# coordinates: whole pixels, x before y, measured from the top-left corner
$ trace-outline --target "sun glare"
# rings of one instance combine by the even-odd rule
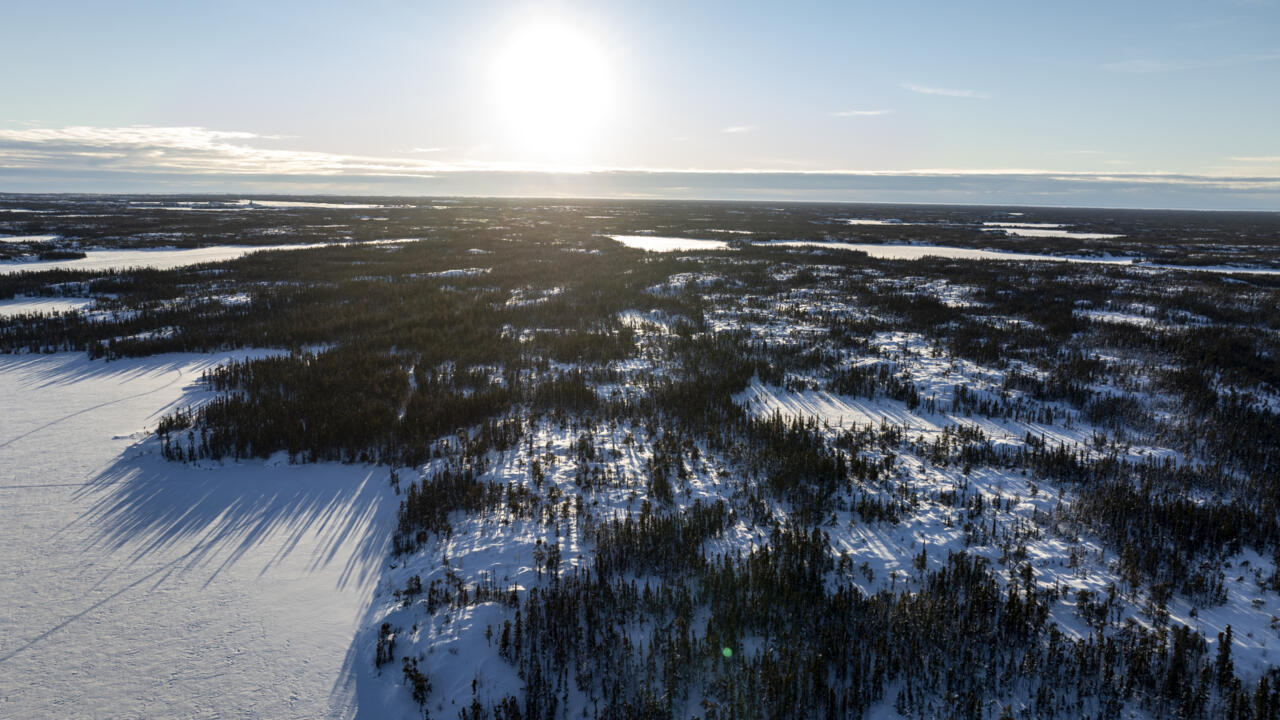
[[[546,164],[567,165],[585,161],[600,139],[613,91],[608,55],[594,38],[571,26],[557,21],[537,21],[520,26],[500,47],[494,66],[494,85],[497,117],[513,150],[531,160]]]

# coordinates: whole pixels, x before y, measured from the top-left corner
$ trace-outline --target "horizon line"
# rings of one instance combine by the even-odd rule
[[[181,198],[297,199],[314,198],[380,198],[414,200],[522,200],[566,203],[574,201],[606,201],[626,203],[716,203],[751,205],[772,204],[795,205],[835,205],[999,208],[1086,210],[1121,210],[1167,212],[1242,213],[1280,215],[1280,209],[1267,209],[1117,205],[1040,204],[1020,202],[994,203],[933,201],[805,200],[786,198],[765,198],[745,199],[695,196],[680,198],[597,195],[479,194],[394,194],[367,192],[303,192],[281,193],[243,192],[179,192],[15,191],[0,189],[0,197],[67,197],[134,198],[140,197]]]

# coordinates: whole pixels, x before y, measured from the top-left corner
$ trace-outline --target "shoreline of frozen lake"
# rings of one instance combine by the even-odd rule
[[[875,259],[916,260],[926,257],[937,257],[945,259],[964,259],[1039,262],[1063,262],[1110,265],[1152,270],[1177,270],[1207,272],[1217,272],[1227,274],[1280,274],[1280,269],[1225,266],[1187,266],[1134,262],[1135,258],[1125,257],[1095,257],[1025,253],[945,246],[893,244],[850,243],[835,241],[788,240],[754,243],[759,246],[774,247],[803,247],[864,252]]]
[[[0,553],[7,571],[0,573],[0,717],[41,717],[103,714],[115,717],[192,717],[349,718],[356,714],[356,687],[363,663],[352,650],[385,560],[396,507],[382,468],[337,464],[293,466],[278,460],[197,466],[163,461],[157,441],[142,432],[169,410],[206,396],[194,384],[202,371],[227,360],[257,354],[242,351],[207,355],[166,355],[106,362],[76,354],[0,356]]]
[[[722,250],[729,249],[728,241],[718,240],[698,239],[641,235],[607,235],[607,237],[627,247],[653,252],[697,251],[704,250]]]
[[[254,252],[278,250],[296,250],[325,247],[327,243],[308,243],[304,244],[262,246],[218,245],[198,248],[130,249],[117,249],[85,250],[87,257],[67,260],[0,262],[0,275],[22,272],[36,272],[59,269],[96,271],[123,270],[134,268],[159,269],[163,270],[203,263],[218,262],[235,259]]]

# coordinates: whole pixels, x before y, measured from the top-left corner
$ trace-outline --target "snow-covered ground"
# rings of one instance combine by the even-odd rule
[[[110,362],[92,361],[75,354],[0,357],[0,619],[0,717],[242,717],[287,718],[350,717],[355,714],[355,677],[364,667],[348,657],[385,553],[397,502],[387,487],[386,471],[360,466],[323,465],[291,466],[274,461],[201,468],[164,461],[143,428],[152,428],[164,411],[200,398],[195,383],[201,371],[244,352],[215,355],[170,355]]]
[[[129,204],[137,208],[171,210],[210,210],[215,211],[263,208],[306,208],[329,209],[381,209],[407,206],[398,206],[371,204],[260,200],[242,199],[231,203],[186,201],[165,204],[143,201],[130,202]]]
[[[692,251],[705,250],[720,250],[729,248],[727,241],[700,239],[651,236],[649,235],[609,235],[608,237],[628,247],[654,252]]]
[[[1256,268],[1221,265],[1205,266],[1165,265],[1141,262],[1131,257],[1095,257],[1025,253],[932,245],[874,244],[808,240],[789,240],[756,243],[760,245],[787,247],[809,247],[863,252],[873,258],[899,260],[915,260],[927,257],[954,259],[994,260],[1034,262],[1066,262],[1090,264],[1117,265],[1152,270],[1180,270],[1237,274],[1260,274],[1269,275],[1280,274],[1280,270],[1269,268]]]
[[[553,580],[542,564],[552,546],[559,550],[558,574],[592,569],[595,548],[587,527],[637,514],[652,501],[643,491],[646,468],[654,455],[641,428],[615,425],[564,427],[543,424],[532,427],[520,448],[493,455],[493,465],[480,477],[484,482],[525,488],[536,500],[534,513],[451,514],[452,532],[446,537],[436,536],[417,552],[395,558],[378,584],[375,602],[356,655],[370,673],[359,685],[361,711],[376,717],[415,717],[419,713],[404,685],[400,658],[415,658],[434,686],[426,709],[435,717],[453,717],[475,697],[490,704],[510,695],[519,696],[525,687],[512,665],[500,656],[495,631],[514,618],[514,610],[492,601],[460,608],[446,605],[430,613],[420,598],[402,601],[399,592],[416,575],[422,588],[494,586],[525,598],[530,588],[547,588]],[[659,510],[676,511],[733,497],[739,486],[716,459],[704,454],[687,465],[687,478],[673,480],[673,500]],[[712,557],[750,551],[762,545],[769,532],[739,517],[721,536],[704,542],[704,548]],[[582,432],[590,432],[598,456],[590,465],[609,468],[612,474],[595,489],[584,489],[576,476],[575,446]],[[376,655],[377,630],[386,622],[397,636],[397,660],[377,671],[367,667]],[[424,477],[450,466],[448,460],[436,460],[419,470]],[[531,480],[530,448],[544,476],[536,483]],[[575,695],[576,706],[585,701]]]
[[[96,301],[92,298],[31,297],[20,297],[7,300],[0,300],[0,318],[33,313],[52,313],[82,310],[92,306]]]
[[[1083,232],[1065,229],[1065,225],[1057,223],[1015,223],[983,222],[984,230],[991,231],[1001,231],[1010,236],[1040,238],[1110,239],[1116,239],[1124,236],[1117,234]]]
[[[235,259],[253,252],[273,250],[294,250],[320,247],[325,244],[295,244],[291,245],[263,246],[213,246],[198,248],[175,249],[87,250],[85,258],[65,260],[0,262],[0,275],[21,272],[35,272],[58,269],[98,271],[119,270],[134,268],[168,269],[201,263],[217,262]]]

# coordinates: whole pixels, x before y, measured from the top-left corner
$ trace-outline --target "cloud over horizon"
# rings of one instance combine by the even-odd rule
[[[281,140],[281,136],[197,127],[134,126],[111,128],[77,126],[62,128],[0,129],[0,192],[249,192],[371,194],[428,194],[793,200],[1173,207],[1240,209],[1280,209],[1280,173],[1204,175],[1144,172],[1069,172],[1012,168],[980,169],[932,168],[909,170],[817,170],[658,168],[590,168],[575,172],[557,172],[500,165],[351,155],[260,147]],[[1274,161],[1273,156],[1256,156],[1248,160]]]
[[[56,128],[0,129],[0,167],[7,169],[39,168],[55,166],[69,169],[206,173],[253,174],[304,174],[337,175],[352,173],[422,176],[453,165],[416,159],[384,158],[259,147],[256,142],[280,140],[281,136],[189,126],[167,127],[139,125],[122,127],[75,126]]]

